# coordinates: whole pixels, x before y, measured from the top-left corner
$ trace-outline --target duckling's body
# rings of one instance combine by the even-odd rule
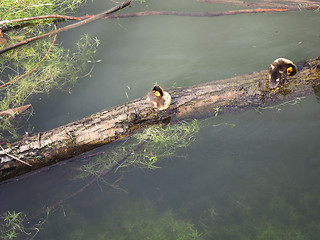
[[[269,86],[270,88],[274,88],[281,84],[285,83],[287,80],[287,76],[292,76],[296,74],[297,70],[297,68],[295,64],[290,60],[283,58],[278,58],[270,65],[269,70]]]
[[[164,91],[161,86],[155,86],[147,95],[146,97],[148,102],[152,105],[151,106],[159,110],[163,110],[167,109],[170,105],[171,101],[171,97],[170,94]]]

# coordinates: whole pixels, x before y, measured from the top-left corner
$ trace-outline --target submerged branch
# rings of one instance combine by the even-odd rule
[[[234,15],[244,13],[273,12],[277,12],[288,11],[287,8],[280,9],[276,9],[256,9],[240,10],[221,12],[212,13],[206,12],[193,13],[189,12],[167,11],[148,11],[126,14],[120,14],[109,16],[103,17],[103,19],[114,18],[126,18],[142,16],[161,15],[185,16],[194,17],[210,17],[230,15]],[[48,15],[33,17],[18,19],[0,21],[0,25],[10,23],[27,21],[52,18],[56,19],[75,20],[82,20],[90,18],[96,15],[88,15],[80,17],[71,16],[63,15],[55,15],[51,14],[53,15]],[[280,5],[284,8],[283,4]]]
[[[68,200],[74,197],[83,192],[94,183],[100,179],[102,177],[108,174],[115,169],[123,164],[127,158],[131,156],[132,154],[138,150],[145,144],[147,140],[144,140],[137,144],[136,147],[129,152],[119,161],[112,165],[112,166],[101,173],[88,182],[88,183],[78,190],[71,194],[65,198],[48,207],[36,216],[32,217],[35,218],[50,211],[59,206]]]
[[[286,8],[280,9],[263,9],[260,8],[256,9],[250,9],[236,10],[220,12],[193,12],[195,13],[189,12],[168,11],[147,11],[134,13],[124,14],[120,14],[109,16],[104,17],[104,19],[115,18],[127,18],[143,16],[158,15],[165,15],[178,16],[199,17],[213,17],[222,16],[233,15],[242,14],[255,13],[276,12],[283,12],[290,11],[290,10]]]
[[[104,17],[107,18],[126,18],[143,16],[158,15],[188,16],[189,17],[212,17],[232,15],[241,14],[255,13],[276,12],[282,12],[304,10],[315,10],[320,8],[319,3],[314,1],[302,0],[286,0],[281,2],[291,2],[291,4],[280,3],[276,3],[271,0],[261,0],[261,2],[256,2],[256,3],[234,0],[196,0],[194,1],[201,2],[219,4],[228,4],[241,6],[246,7],[255,7],[258,9],[245,9],[228,11],[220,12],[188,12],[166,11],[147,11],[135,13],[127,14],[121,14]]]
[[[70,30],[83,25],[99,19],[101,19],[107,15],[122,9],[130,5],[131,1],[132,0],[126,0],[126,1],[102,13],[96,15],[87,19],[81,21],[67,26],[51,32],[27,39],[23,41],[7,46],[1,49],[0,50],[0,54],[1,54],[12,49],[22,46],[34,41],[48,37],[49,37],[56,34]]]
[[[306,0],[287,0],[281,1],[278,4],[276,0],[261,0],[258,2],[250,2],[234,0],[195,0],[193,1],[204,3],[223,4],[227,4],[246,7],[258,7],[263,8],[267,7],[278,8],[286,8],[291,11],[294,11],[302,9],[309,10],[314,10],[319,8],[319,2]],[[289,3],[284,3],[287,2]]]
[[[295,2],[295,5],[289,4],[280,3],[276,3],[266,0],[261,0],[261,2],[254,3],[235,0],[196,0],[194,1],[205,3],[224,4],[228,4],[247,7],[258,7],[258,9],[253,9],[239,10],[220,12],[212,12],[214,13],[205,12],[193,13],[189,12],[167,11],[147,11],[128,14],[121,14],[103,17],[104,19],[113,18],[126,18],[142,16],[159,15],[189,16],[192,17],[213,17],[220,16],[233,15],[247,13],[253,13],[276,12],[294,11],[303,9],[308,10],[312,10],[319,9],[319,5],[312,1],[307,0],[303,1],[292,0],[289,2]],[[0,21],[0,25],[11,23],[28,21],[44,19],[53,19],[76,20],[82,20],[90,18],[97,16],[98,15],[87,15],[79,17],[73,16],[53,14],[38,16],[25,18],[8,20]],[[265,8],[267,7],[273,7],[271,8]]]

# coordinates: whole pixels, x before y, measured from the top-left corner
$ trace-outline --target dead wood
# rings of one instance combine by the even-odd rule
[[[26,105],[19,107],[11,109],[8,109],[4,111],[0,112],[0,115],[7,115],[16,114],[20,114],[27,110],[30,106],[31,108],[31,104],[27,104],[29,105]]]
[[[107,16],[103,17],[104,19],[137,17],[141,16],[162,15],[187,16],[192,17],[211,17],[251,13],[278,12],[290,11],[294,11],[303,9],[308,10],[312,10],[319,9],[319,5],[314,1],[310,1],[306,0],[302,1],[292,0],[285,0],[280,2],[290,2],[287,4],[281,3],[277,3],[271,0],[262,0],[256,3],[234,0],[194,0],[200,2],[212,3],[217,4],[228,4],[247,7],[258,7],[258,9],[253,9],[239,10],[220,12],[211,12],[213,13],[205,12],[192,13],[190,12],[166,11],[148,11],[126,14],[120,14]],[[46,15],[17,19],[0,21],[0,25],[11,23],[37,20],[46,19],[51,19],[76,20],[82,20],[94,17],[97,15],[87,15],[79,17],[74,16],[51,14]],[[271,7],[273,8],[266,8]]]
[[[116,14],[104,17],[105,19],[118,18],[126,18],[146,16],[156,15],[175,16],[200,17],[212,17],[232,15],[243,14],[255,13],[278,12],[282,12],[304,10],[314,10],[319,9],[319,2],[306,0],[286,0],[282,1],[272,0],[262,0],[259,2],[249,2],[234,0],[195,0],[195,1],[204,3],[225,4],[235,5],[239,6],[248,7],[254,7],[258,9],[245,9],[228,11],[220,12],[189,12],[167,11],[146,11],[134,13],[122,14]]]
[[[289,78],[289,84],[272,90],[268,88],[268,70],[264,70],[223,80],[215,81],[180,89],[169,91],[172,97],[172,103],[169,109],[159,112],[152,109],[144,97],[97,113],[79,120],[46,132],[32,136],[11,144],[5,151],[0,151],[0,181],[31,171],[38,168],[71,158],[85,152],[131,134],[136,130],[150,126],[171,118],[172,121],[184,119],[202,118],[216,115],[215,109],[219,108],[219,114],[230,112],[237,112],[249,109],[273,105],[299,97],[308,95],[320,90],[320,56],[297,64],[299,71],[295,76]],[[14,161],[5,152],[29,163],[33,167]]]
[[[282,1],[276,0],[261,0],[257,2],[250,2],[235,0],[194,0],[197,2],[207,3],[220,4],[226,4],[239,6],[248,7],[255,7],[264,8],[268,7],[277,8],[285,8],[291,11],[299,10],[303,9],[308,10],[312,10],[319,9],[319,3],[318,1],[306,0],[280,0]]]
[[[224,16],[242,14],[256,13],[275,12],[284,12],[291,11],[290,9],[284,8],[259,8],[257,9],[248,9],[236,10],[220,12],[189,12],[167,11],[148,11],[133,13],[112,15],[104,17],[104,19],[121,18],[141,17],[142,16],[160,15],[171,16],[176,16],[197,17],[211,17]]]

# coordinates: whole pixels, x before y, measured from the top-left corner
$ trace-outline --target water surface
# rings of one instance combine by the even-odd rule
[[[249,111],[238,114],[219,115],[213,118],[200,121],[201,128],[195,139],[187,149],[180,149],[176,157],[160,160],[156,165],[162,168],[154,170],[130,168],[104,179],[110,184],[117,182],[118,189],[101,181],[50,213],[48,220],[35,239],[178,239],[270,239],[319,239],[320,155],[319,140],[320,118],[319,95],[314,94],[293,102],[267,109]],[[71,47],[85,32],[101,40],[95,60],[102,60],[95,65],[90,77],[83,77],[70,93],[53,93],[33,103],[35,113],[30,121],[35,127],[35,131],[44,131],[78,119],[106,108],[127,102],[126,90],[131,100],[143,96],[157,82],[167,89],[182,87],[266,69],[275,58],[285,57],[297,62],[319,55],[320,36],[317,27],[320,23],[319,11],[298,11],[286,13],[247,14],[212,18],[200,18],[169,16],[153,16],[125,19],[102,20],[60,35],[59,39],[65,47]],[[78,174],[77,168],[88,161],[76,160],[47,170],[18,182],[0,186],[0,214],[9,211],[22,211],[32,216],[82,187],[89,179],[74,181],[73,177]],[[198,3],[191,1],[153,0],[142,4],[134,2],[131,8],[125,9],[122,13],[150,10],[184,11],[189,12],[235,10],[239,7]],[[78,15],[98,13],[115,5],[111,2],[95,1],[79,11]],[[96,150],[110,152],[117,143]]]

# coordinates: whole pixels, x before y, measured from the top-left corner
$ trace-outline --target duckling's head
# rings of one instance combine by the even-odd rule
[[[270,66],[270,71],[278,72],[276,71],[287,72],[285,73],[289,76],[292,76],[296,74],[297,72],[297,68],[295,64],[290,60],[285,58],[279,58],[275,60]]]
[[[296,66],[292,64],[290,64],[287,68],[287,70],[286,68],[287,74],[288,76],[292,76],[296,74],[297,70]]]
[[[164,92],[161,86],[155,86],[152,90],[153,94],[157,97],[163,97],[164,93]]]

